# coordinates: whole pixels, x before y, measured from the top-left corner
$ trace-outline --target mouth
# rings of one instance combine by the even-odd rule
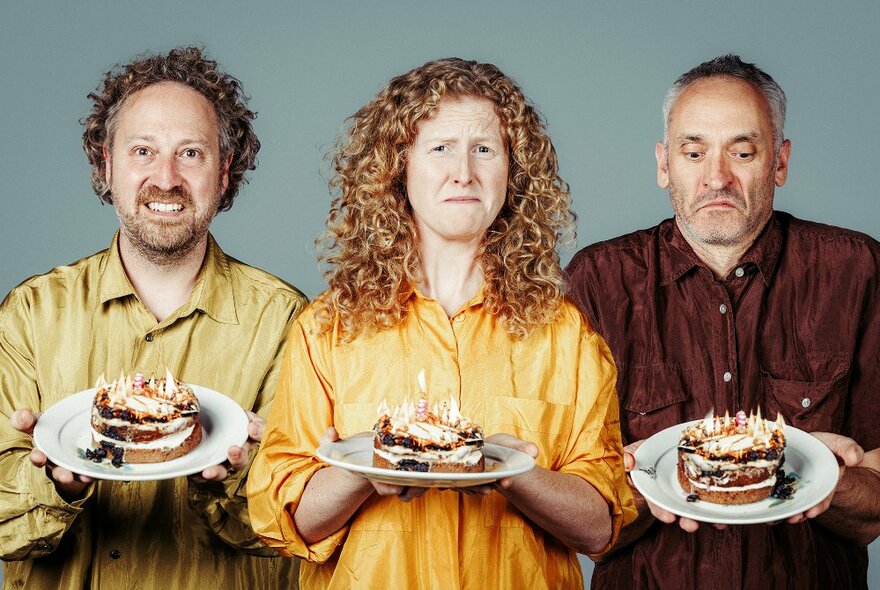
[[[728,201],[722,200],[714,200],[704,204],[700,206],[701,209],[710,208],[735,208],[734,204]]]
[[[697,211],[717,211],[721,212],[726,211],[735,211],[740,210],[741,207],[739,203],[732,199],[721,199],[715,198],[699,204],[696,208]]]
[[[477,203],[481,202],[478,197],[468,196],[461,196],[459,197],[453,197],[445,199],[444,198],[444,202],[449,203]]]
[[[158,213],[171,214],[180,212],[184,209],[183,205],[179,203],[150,202],[149,202],[146,203],[146,207],[153,212]]]

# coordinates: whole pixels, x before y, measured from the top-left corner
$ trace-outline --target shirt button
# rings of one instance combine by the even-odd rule
[[[727,308],[726,304],[722,304],[719,306],[719,310],[721,314],[725,314],[726,313],[728,308]]]
[[[120,558],[121,557],[121,553],[118,549],[114,549],[110,551],[110,557],[115,560]]]
[[[732,374],[729,372],[725,372],[723,375],[723,379],[726,383],[727,382],[731,381],[732,377]]]
[[[455,315],[454,320],[456,322],[463,322],[465,318],[463,314],[460,314],[456,316]]]
[[[148,333],[145,337],[145,340],[148,342],[152,342],[154,337],[152,333]]]
[[[744,275],[744,271],[742,267],[738,267],[735,271],[735,276],[738,277],[743,277]]]
[[[807,408],[811,405],[811,401],[810,399],[805,397],[802,401],[801,404],[803,408]]]

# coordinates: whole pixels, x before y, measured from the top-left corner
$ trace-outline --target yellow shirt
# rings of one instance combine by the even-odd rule
[[[104,481],[89,485],[84,499],[70,504],[60,497],[43,469],[32,467],[27,456],[33,445],[30,437],[10,428],[9,415],[19,407],[43,411],[68,395],[91,387],[102,372],[112,379],[124,371],[163,372],[167,365],[178,379],[226,393],[245,408],[267,415],[277,377],[283,347],[293,319],[305,305],[305,297],[294,288],[266,273],[225,256],[211,237],[204,266],[187,303],[159,324],[138,299],[123,269],[115,237],[110,249],[29,280],[13,290],[0,307],[0,556],[5,562],[5,588],[121,589],[287,588],[296,583],[297,560],[260,558],[275,553],[261,544],[249,526],[242,474],[220,483],[196,484],[185,478],[161,481],[128,483]]]
[[[297,533],[292,518],[308,480],[323,465],[314,455],[320,437],[333,424],[343,438],[373,428],[380,400],[417,399],[416,373],[425,368],[430,398],[437,400],[454,395],[466,416],[482,426],[486,435],[504,431],[539,446],[539,466],[585,478],[607,500],[615,539],[622,523],[635,517],[635,508],[625,478],[615,390],[616,371],[607,346],[569,302],[564,305],[560,319],[519,342],[511,338],[484,308],[479,294],[450,319],[438,303],[416,293],[410,299],[408,317],[400,326],[344,343],[329,333],[317,336],[314,304],[295,321],[284,358],[276,398],[261,448],[252,466],[248,489],[252,526],[265,542],[282,553],[304,557],[300,579],[301,588],[435,588],[445,590],[461,588],[584,588],[575,552],[530,522],[497,492],[484,497],[434,490],[408,503],[372,495],[345,527],[324,540],[307,545]]]

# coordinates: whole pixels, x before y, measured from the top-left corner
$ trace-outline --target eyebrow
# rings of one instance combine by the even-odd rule
[[[705,136],[697,134],[682,134],[675,137],[676,143],[682,144],[689,143],[700,143],[705,141]],[[762,139],[760,133],[756,132],[751,132],[749,133],[741,133],[733,137],[729,142],[734,143],[753,141]]]
[[[140,141],[151,142],[156,141],[156,136],[149,134],[134,134],[123,138],[123,141],[127,143]],[[191,138],[185,138],[181,141],[175,142],[179,145],[195,144],[198,145],[208,145],[211,141],[206,138],[201,138],[193,137]]]
[[[453,143],[458,141],[459,136],[455,135],[436,135],[423,137],[425,141],[432,142]],[[468,139],[473,142],[486,142],[493,141],[500,142],[500,137],[496,137],[491,134],[475,134]]]

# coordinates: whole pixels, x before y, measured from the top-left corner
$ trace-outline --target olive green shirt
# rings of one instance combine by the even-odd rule
[[[60,497],[44,470],[30,464],[31,438],[11,428],[8,416],[17,409],[45,410],[64,397],[93,386],[102,373],[112,378],[125,371],[163,374],[166,367],[183,382],[201,385],[227,394],[244,408],[266,416],[272,399],[286,337],[294,320],[307,301],[301,292],[273,276],[225,256],[211,236],[202,270],[187,303],[160,323],[139,300],[126,275],[118,251],[117,234],[108,250],[30,279],[14,289],[0,306],[0,556],[5,562],[5,588],[113,589],[252,589],[297,587],[298,562],[280,557],[260,543],[250,527],[246,503],[244,474],[233,474],[226,481],[200,484],[186,478],[149,482],[100,481],[89,485],[82,500],[69,503]]]

